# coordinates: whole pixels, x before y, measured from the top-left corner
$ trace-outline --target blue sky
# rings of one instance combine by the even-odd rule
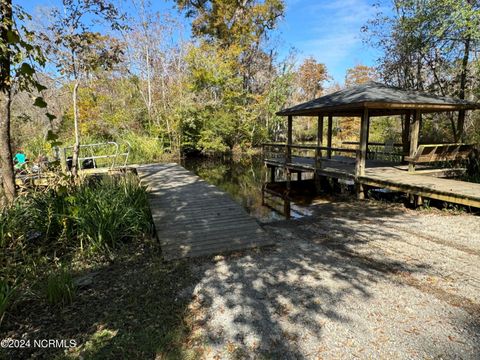
[[[382,10],[388,12],[391,0],[286,0],[286,14],[275,33],[274,37],[280,46],[280,56],[286,56],[292,47],[296,50],[299,61],[308,56],[312,56],[318,61],[326,64],[329,73],[336,82],[343,83],[346,70],[358,64],[373,66],[380,53],[362,42],[361,28],[379,10],[372,7],[374,3],[379,3]],[[34,12],[37,6],[54,6],[59,4],[60,0],[19,0],[18,3],[25,7],[27,11]],[[182,18],[182,22],[188,25],[188,21],[180,14],[174,10],[174,0],[152,0],[153,7],[160,12],[170,11]]]
[[[346,70],[358,64],[373,66],[380,55],[378,51],[363,43],[361,31],[361,27],[378,12],[379,8],[373,8],[373,3],[380,3],[381,11],[388,11],[391,1],[353,0],[286,0],[286,15],[279,28],[284,42],[283,51],[292,46],[298,50],[300,59],[311,56],[320,62],[325,63],[330,74],[336,82],[343,83]]]

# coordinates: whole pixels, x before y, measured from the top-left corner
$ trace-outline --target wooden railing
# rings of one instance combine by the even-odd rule
[[[405,153],[404,154],[403,143],[394,143],[368,142],[367,160],[375,160],[386,161],[394,163],[402,163],[404,156],[409,155]],[[359,142],[348,141],[346,142],[342,142],[342,145],[359,147]]]
[[[289,163],[292,161],[292,158],[311,158],[315,160],[315,164],[319,164],[320,160],[325,160],[343,162],[341,159],[334,159],[331,157],[341,155],[351,158],[352,160],[356,158],[358,149],[354,149],[322,146],[310,145],[298,145],[296,144],[288,145],[284,143],[264,143],[262,146],[262,150],[263,158],[278,161]]]

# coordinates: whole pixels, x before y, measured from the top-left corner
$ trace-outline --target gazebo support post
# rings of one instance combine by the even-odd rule
[[[327,154],[327,158],[330,159],[331,159],[332,155],[331,146],[332,148],[332,144],[333,128],[332,130],[333,124],[333,116],[329,114],[328,119],[327,140],[327,148],[328,146]]]
[[[357,153],[356,164],[356,172],[357,198],[361,200],[365,198],[364,190],[363,186],[359,181],[358,177],[365,175],[365,169],[367,153],[368,134],[368,130],[369,116],[368,108],[365,108],[361,118],[360,135],[360,143],[359,148]]]
[[[319,115],[317,119],[317,148],[315,154],[315,170],[314,178],[316,191],[319,192],[321,189],[321,177],[317,172],[318,169],[320,169],[321,165],[322,150],[319,148],[322,146],[323,142],[323,133],[324,121],[324,117],[323,115]]]
[[[323,115],[319,115],[317,121],[317,140],[316,159],[317,159],[316,164],[316,168],[320,168],[320,159],[322,155],[322,150],[318,148],[321,147],[323,143],[323,131],[324,119]]]
[[[287,135],[286,154],[286,158],[285,156],[286,163],[291,163],[291,147],[293,139],[292,135],[293,133],[293,116],[289,114],[288,118],[287,127]]]
[[[410,128],[409,147],[409,155],[410,157],[414,157],[418,147],[420,128],[421,113],[417,110],[415,110],[413,116],[411,120]],[[411,162],[409,164],[408,171],[410,172],[414,172],[415,170],[415,164]]]
[[[411,117],[411,113],[409,110],[404,116],[404,127],[402,130],[402,164],[404,161],[405,156],[409,155],[410,149],[409,145],[410,131]]]
[[[285,157],[286,164],[291,163],[292,161],[292,150],[291,146],[293,142],[293,116],[289,114],[288,118],[287,131],[286,159]],[[290,196],[289,195],[291,188],[291,180],[292,176],[290,168],[286,168],[286,182],[287,192],[286,196]]]

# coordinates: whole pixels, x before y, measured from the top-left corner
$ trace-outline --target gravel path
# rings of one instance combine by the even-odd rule
[[[352,359],[356,358],[409,359],[480,359],[480,217],[471,215],[450,215],[439,212],[418,212],[376,203],[347,202],[317,205],[314,216],[295,221],[285,221],[263,226],[268,234],[276,239],[276,247],[193,264],[198,280],[194,289],[185,289],[185,294],[194,294],[189,311],[196,329],[190,339],[191,346],[206,359],[253,358],[298,359]]]

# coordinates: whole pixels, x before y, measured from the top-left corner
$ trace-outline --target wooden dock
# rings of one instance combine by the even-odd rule
[[[375,160],[367,160],[365,174],[359,177],[355,176],[355,159],[350,159],[343,157],[333,157],[332,160],[322,158],[321,166],[316,168],[314,158],[300,157],[292,157],[291,163],[285,163],[284,158],[279,157],[272,159],[264,159],[265,163],[270,166],[284,168],[293,171],[301,171],[317,173],[319,175],[339,179],[352,180],[364,185],[397,191],[419,196],[472,207],[480,208],[480,184],[432,176],[421,170],[413,173],[408,172],[406,166],[398,166]]]
[[[265,236],[263,231],[254,218],[249,215],[245,210],[225,193],[179,165],[173,164],[158,164],[137,167],[137,171],[142,182],[148,187],[150,204],[157,235],[161,245],[163,254],[167,260],[216,254],[230,251],[274,244]]]

